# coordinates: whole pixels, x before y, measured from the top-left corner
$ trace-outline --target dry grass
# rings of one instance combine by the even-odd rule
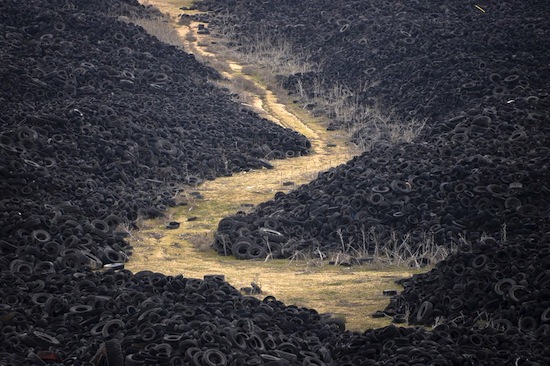
[[[360,151],[368,151],[379,141],[383,141],[393,144],[401,142],[411,142],[420,134],[426,122],[425,120],[412,119],[406,121],[396,116],[390,111],[384,111],[378,107],[368,107],[357,97],[375,84],[365,84],[355,90],[343,84],[339,84],[327,86],[320,78],[313,82],[313,87],[306,89],[299,79],[295,86],[302,105],[314,105],[316,115],[320,112],[327,116],[341,128],[348,133],[349,138],[353,140]],[[285,39],[273,37],[268,30],[259,29],[253,36],[243,37],[236,28],[231,15],[216,14],[217,26],[213,31],[216,35],[232,40],[238,40],[234,43],[222,42],[217,42],[205,45],[207,50],[224,58],[236,60],[243,65],[243,73],[256,77],[269,84],[276,84],[275,75],[281,75],[286,76],[319,71],[319,65],[313,61],[307,51],[298,47]]]
[[[137,14],[128,15],[122,15],[118,16],[118,20],[128,23],[132,23],[142,27],[149,34],[157,38],[162,42],[181,48],[183,48],[181,39],[170,17],[162,14],[160,12],[157,8],[152,8],[156,11],[151,12],[151,16],[146,18],[138,16]]]
[[[166,19],[131,19],[131,23],[132,22],[144,28],[146,32],[154,36],[161,41],[168,44],[178,47],[182,48],[181,40],[179,35],[175,29],[170,21]]]
[[[289,75],[311,71],[315,71],[319,69],[319,65],[312,61],[310,55],[299,47],[280,37],[273,36],[269,30],[265,29],[258,29],[254,35],[248,36],[243,36],[236,27],[237,23],[234,20],[232,14],[216,14],[216,27],[212,30],[218,38],[231,41],[235,40],[238,41],[238,46],[232,45],[227,48],[228,42],[216,42],[216,45],[223,46],[215,51],[223,57],[233,59],[238,59],[241,64],[245,65],[249,64],[254,66],[262,75],[267,80],[271,79],[276,75]]]
[[[243,73],[254,76],[271,85],[276,84],[276,75],[291,75],[311,71],[318,70],[318,65],[310,61],[309,56],[303,51],[293,49],[289,42],[271,36],[267,34],[258,34],[252,39],[244,41],[238,48],[231,47],[227,47],[227,42],[211,42],[202,44],[208,52],[218,55],[225,59],[237,60],[239,64],[244,65]]]
[[[231,93],[240,97],[235,100],[251,106],[257,112],[258,102],[253,100],[253,95],[258,93],[258,83],[276,85],[276,75],[286,76],[319,70],[319,65],[313,62],[307,52],[292,45],[289,41],[271,36],[268,32],[260,30],[253,36],[239,41],[240,47],[227,47],[228,42],[222,42],[210,36],[200,35],[192,30],[199,25],[188,18],[181,18],[177,26],[174,21],[181,12],[179,7],[189,7],[193,1],[173,0],[152,1],[146,0],[142,3],[150,8],[151,17],[145,19],[135,16],[123,16],[118,19],[142,26],[148,33],[166,43],[180,47],[185,44],[187,50],[193,52],[200,60],[221,72],[228,79],[221,83]],[[340,84],[328,86],[318,78],[308,90],[298,81],[295,87],[302,105],[314,105],[316,114],[320,111],[343,129],[356,145],[356,152],[369,151],[379,140],[393,144],[413,141],[425,127],[426,120],[411,119],[406,121],[396,116],[390,111],[383,111],[378,107],[368,107],[356,97],[373,85],[364,85],[355,91],[345,85]],[[216,30],[216,34],[232,39],[236,39],[236,31],[229,15],[217,15],[220,26]],[[238,63],[242,68],[237,76],[229,77],[235,72],[230,67]],[[160,16],[160,11],[171,15]]]
[[[254,105],[258,103],[257,100],[265,98],[265,90],[252,80],[242,75],[237,75],[230,78],[212,81],[220,87],[225,88],[233,97],[234,101],[250,106],[258,114],[265,112],[260,109],[254,108]],[[231,72],[231,67],[221,67],[217,70],[227,73]]]
[[[394,144],[401,142],[412,142],[420,133],[426,124],[426,120],[411,119],[406,121],[390,111],[384,111],[378,106],[367,106],[357,97],[371,86],[365,84],[356,91],[343,84],[328,86],[320,79],[315,79],[311,88],[306,88],[299,79],[296,83],[295,88],[300,99],[304,105],[315,106],[315,110],[330,116],[336,125],[345,130],[358,146],[361,151],[369,151],[379,140]]]
[[[272,295],[286,303],[314,308],[321,312],[329,312],[345,318],[350,329],[359,330],[387,325],[391,319],[372,319],[369,314],[385,307],[388,299],[380,294],[384,289],[397,288],[393,283],[396,278],[408,276],[420,270],[387,265],[382,268],[375,263],[359,267],[335,266],[328,265],[329,257],[322,260],[296,257],[292,260],[240,261],[232,257],[219,256],[210,249],[209,245],[213,240],[213,234],[220,219],[236,212],[250,210],[250,206],[271,199],[276,191],[285,192],[294,187],[283,184],[289,180],[299,184],[307,183],[320,168],[336,164],[335,156],[317,154],[311,157],[304,157],[273,162],[276,169],[253,171],[215,179],[193,189],[202,195],[204,199],[194,199],[189,191],[183,193],[188,204],[173,209],[162,219],[144,221],[142,231],[133,232],[130,241],[134,247],[134,253],[127,265],[128,270],[136,271],[150,269],[168,274],[182,273],[186,276],[199,278],[210,273],[224,273],[229,283],[238,288],[250,286],[251,281],[258,283],[264,292],[261,296]],[[165,225],[171,221],[181,222],[180,229],[166,230]],[[199,217],[193,221],[186,221],[191,217]]]
[[[192,33],[188,33],[185,38],[186,41],[190,43],[193,43],[197,41],[197,39]]]
[[[164,222],[155,227],[132,237],[135,253],[125,267],[133,271],[146,270],[155,270],[169,275],[182,274],[188,277],[201,278],[206,274],[217,273],[224,274],[227,281],[237,288],[248,287],[253,281],[263,289],[259,299],[270,294],[286,303],[313,308],[320,312],[327,312],[346,319],[348,329],[361,330],[388,325],[390,318],[375,319],[370,316],[373,312],[385,308],[388,298],[381,295],[384,289],[398,289],[394,282],[397,278],[409,276],[419,271],[408,269],[387,267],[383,269],[373,266],[350,267],[342,266],[329,266],[326,261],[280,260],[258,261],[245,261],[237,260],[232,257],[222,257],[203,247],[195,247],[206,243],[205,237],[209,234],[197,234],[184,238],[176,232],[164,230]]]
[[[363,229],[361,242],[358,244],[351,242],[345,242],[339,231],[341,250],[331,253],[329,257],[337,263],[355,263],[362,260],[367,260],[380,268],[387,266],[394,267],[423,268],[428,266],[432,266],[443,260],[449,255],[457,251],[458,247],[455,243],[449,243],[445,245],[436,245],[433,235],[424,232],[421,238],[417,238],[413,241],[411,233],[403,235],[394,231],[390,233],[389,237],[380,238],[373,229],[367,231]]]
[[[189,7],[193,4],[194,0],[166,0],[158,1],[140,0],[141,4],[146,7],[147,12],[147,16],[142,16],[135,11],[130,5],[123,4],[113,11],[112,15],[118,17],[118,20],[135,24],[144,28],[146,32],[163,42],[183,49],[182,35],[178,30],[176,20],[181,12],[180,8],[185,7]],[[193,42],[197,39],[190,39],[189,42]],[[186,19],[181,21],[185,23]]]
[[[417,273],[416,269],[391,267],[381,269],[374,266],[349,267],[328,265],[328,260],[299,259],[290,260],[240,261],[232,257],[219,256],[209,247],[219,220],[232,214],[273,198],[274,194],[279,191],[286,192],[298,185],[311,181],[318,172],[343,163],[351,158],[352,152],[345,135],[326,131],[326,122],[321,119],[314,118],[303,109],[285,99],[286,93],[278,94],[277,88],[265,89],[265,85],[271,78],[262,78],[269,73],[263,68],[257,68],[252,62],[242,67],[227,56],[213,58],[214,46],[207,36],[190,33],[188,27],[175,28],[186,49],[212,65],[225,65],[219,69],[227,80],[233,80],[234,90],[247,90],[255,108],[262,111],[262,115],[307,136],[312,143],[313,153],[309,156],[272,162],[275,168],[241,173],[207,182],[193,189],[205,198],[196,200],[187,189],[181,195],[188,205],[175,207],[163,218],[139,222],[140,231],[130,231],[130,241],[135,251],[125,267],[133,271],[149,270],[200,278],[207,274],[217,273],[224,274],[227,281],[237,288],[248,287],[253,281],[262,288],[263,294],[258,297],[272,295],[286,303],[309,307],[347,319],[348,329],[359,330],[387,325],[390,319],[372,319],[369,314],[386,306],[387,298],[382,296],[382,290],[395,287],[394,279]],[[179,14],[183,1],[167,0],[149,0],[163,12],[169,12],[173,18]],[[179,229],[167,230],[166,225],[171,221],[181,222]],[[304,70],[304,65],[289,63],[288,70]],[[281,53],[288,52],[288,45],[279,44],[274,48]],[[285,59],[265,51],[263,58]],[[290,180],[296,185],[286,185]],[[197,25],[191,22],[191,29]],[[208,46],[200,48],[199,43]],[[192,216],[198,219],[188,221]]]

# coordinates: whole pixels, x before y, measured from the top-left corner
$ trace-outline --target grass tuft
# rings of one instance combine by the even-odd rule
[[[406,120],[398,117],[390,111],[385,111],[377,106],[368,106],[358,98],[370,88],[376,85],[376,82],[363,85],[356,90],[343,84],[327,85],[321,77],[315,77],[311,85],[306,87],[298,76],[294,86],[299,102],[304,106],[315,106],[310,113],[328,116],[336,127],[348,133],[348,138],[356,144],[359,151],[370,151],[376,143],[382,141],[392,144],[403,142],[412,142],[424,128],[426,121],[413,118]],[[287,76],[309,73],[316,74],[320,71],[320,65],[312,60],[311,56],[307,51],[285,39],[271,35],[269,31],[259,29],[255,35],[244,37],[239,33],[232,15],[218,13],[213,31],[214,36],[232,40],[231,42],[217,42],[213,45],[208,45],[212,52],[226,58],[235,59],[245,66],[242,72],[248,75],[253,75],[270,84],[276,84],[278,75]]]
[[[355,91],[343,84],[327,86],[323,79],[318,77],[314,79],[311,87],[306,87],[300,79],[296,79],[295,91],[304,107],[312,109],[312,113],[319,113],[329,116],[337,128],[345,130],[350,138],[358,147],[362,151],[370,151],[378,142],[382,141],[391,144],[397,144],[401,142],[413,142],[425,127],[427,119],[420,120],[415,118],[407,120],[398,117],[391,111],[384,111],[378,106],[369,106],[360,100],[359,96],[370,87],[364,86]]]

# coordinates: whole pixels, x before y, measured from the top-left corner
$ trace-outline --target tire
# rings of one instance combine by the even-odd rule
[[[112,339],[105,342],[105,348],[106,352],[107,362],[109,366],[124,365],[124,357],[119,339]]]
[[[202,365],[209,366],[222,366],[227,365],[227,357],[220,350],[216,349],[207,349],[202,355]]]
[[[90,305],[78,304],[79,305],[75,305],[70,308],[69,311],[72,314],[89,314],[93,312],[94,308]]]
[[[488,258],[486,255],[482,254],[480,254],[473,259],[472,263],[472,267],[476,269],[481,269],[485,267],[488,262]]]
[[[75,253],[68,253],[61,258],[61,264],[62,268],[64,268],[76,270],[81,270],[82,268],[82,259]]]
[[[508,296],[513,302],[517,303],[521,302],[521,300],[524,296],[528,294],[528,291],[525,286],[519,285],[513,285],[508,291]]]
[[[100,235],[104,235],[110,232],[110,227],[104,220],[96,219],[92,220],[91,224],[93,228],[91,232],[96,233]]]
[[[40,243],[46,243],[50,241],[51,240],[51,236],[47,231],[40,229],[36,229],[38,230],[33,230],[31,234],[31,237],[35,242]]]
[[[494,290],[497,295],[504,296],[512,287],[516,285],[516,281],[510,278],[505,278],[495,283],[494,288]]]
[[[304,366],[325,366],[326,364],[322,361],[317,358],[315,358],[310,356],[306,356],[303,361],[302,364]]]
[[[371,204],[377,206],[381,204],[385,200],[383,195],[381,193],[375,192],[368,199]]]
[[[36,263],[34,267],[34,273],[39,274],[44,274],[55,273],[55,268],[53,262],[49,261],[41,261],[37,263]]]
[[[541,315],[541,320],[543,323],[550,322],[550,307],[549,307],[545,309]]]
[[[466,270],[466,269],[463,263],[457,262],[459,263],[455,263],[452,268],[452,271],[455,276],[459,277],[463,276]]]
[[[248,347],[248,346],[246,342],[246,336],[236,330],[232,329],[231,329],[227,336],[232,345],[238,349],[242,351],[245,351]]]
[[[83,250],[83,254],[86,265],[88,265],[92,270],[96,270],[101,268],[103,267],[103,263],[101,260],[91,253]]]
[[[32,274],[34,273],[34,269],[32,264],[28,262],[24,261],[20,259],[14,259],[10,264],[10,272],[13,274]]]
[[[420,306],[417,312],[416,317],[416,321],[421,324],[425,324],[429,321],[431,320],[433,309],[433,304],[429,301],[424,301]]]
[[[522,219],[535,217],[539,215],[539,212],[537,207],[531,204],[526,204],[517,208],[517,212],[518,216]]]
[[[409,194],[411,191],[411,185],[406,182],[398,180],[395,180],[391,182],[390,186],[393,191],[398,194]]]
[[[100,258],[103,263],[121,263],[125,262],[125,259],[123,255],[117,251],[109,247],[105,247],[102,251],[100,257]]]
[[[54,261],[60,253],[61,247],[58,242],[51,241],[43,245],[42,250],[46,253],[46,257],[51,260]]]
[[[267,253],[265,254],[270,254],[272,258],[273,259],[280,258],[282,254],[282,248],[281,244],[277,243],[268,243],[266,251]]]
[[[249,253],[250,248],[252,245],[250,242],[241,240],[242,241],[239,241],[233,245],[232,244],[231,250],[232,254],[238,259],[247,259],[248,251]]]
[[[156,338],[157,340],[158,336],[157,332],[153,327],[149,326],[145,326],[140,330],[141,340],[144,342],[153,342]]]
[[[392,322],[398,324],[405,323],[407,322],[407,318],[405,314],[396,314],[393,318]]]
[[[266,257],[267,255],[265,248],[257,244],[252,244],[248,249],[246,255],[246,259],[262,259]]]
[[[101,333],[104,338],[111,338],[115,336],[122,330],[124,330],[125,326],[124,322],[123,322],[119,319],[115,319],[107,322],[106,322],[102,328]]]
[[[510,320],[501,318],[502,319],[499,319],[493,320],[493,328],[494,328],[503,332],[507,332],[506,331],[511,329],[515,327],[514,326]]]
[[[170,223],[166,225],[166,229],[178,229],[180,227],[180,223],[175,221],[174,221],[170,222]]]
[[[521,317],[518,323],[518,326],[521,331],[525,333],[531,333],[535,331],[538,327],[538,324],[536,319],[530,316],[525,316]]]
[[[42,347],[46,348],[50,346],[54,346],[55,347],[60,345],[60,341],[56,338],[45,333],[37,331],[33,331],[30,335],[31,339],[38,345]]]
[[[285,242],[285,238],[284,234],[280,233],[280,232],[270,228],[263,227],[258,229],[259,234],[263,237],[267,237],[270,242],[279,243]]]

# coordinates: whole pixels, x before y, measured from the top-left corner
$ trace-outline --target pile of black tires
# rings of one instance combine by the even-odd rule
[[[514,331],[503,332],[491,327],[471,329],[453,324],[443,324],[430,331],[419,328],[400,328],[393,326],[367,331],[363,334],[342,331],[332,320],[312,310],[285,305],[271,296],[261,300],[243,296],[219,276],[205,276],[204,280],[175,277],[147,271],[132,274],[127,270],[110,270],[104,272],[78,271],[63,271],[45,274],[35,274],[0,272],[1,287],[0,320],[2,324],[0,335],[0,362],[7,365],[270,365],[495,365],[499,364],[546,365],[550,360],[550,354],[543,344],[532,336]]]
[[[445,1],[418,1],[395,3],[383,1],[312,1],[275,3],[251,0],[244,2],[219,2],[204,0],[197,7],[214,11],[209,26],[214,33],[219,22],[231,19],[236,26],[234,44],[245,43],[260,31],[279,36],[321,64],[320,71],[290,76],[283,82],[292,94],[299,87],[313,95],[315,82],[323,81],[328,85],[347,85],[365,105],[378,105],[394,111],[406,124],[414,118],[427,119],[426,127],[414,142],[393,144],[381,140],[371,150],[343,165],[320,174],[317,179],[288,194],[279,193],[247,215],[238,214],[221,220],[214,247],[220,254],[248,258],[260,256],[290,257],[299,252],[331,254],[345,248],[352,254],[405,242],[412,254],[429,243],[460,249],[428,273],[401,281],[406,290],[394,297],[383,314],[414,324],[443,324],[432,335],[443,329],[448,337],[447,325],[456,326],[463,330],[461,347],[483,348],[487,337],[467,333],[478,329],[506,336],[527,337],[529,346],[548,342],[550,293],[548,289],[550,214],[550,108],[549,47],[543,47],[550,32],[550,5],[544,1],[468,4]],[[457,363],[492,364],[499,361],[474,357]],[[409,355],[405,364],[416,364]],[[368,138],[368,124],[361,132]],[[514,362],[524,362],[520,355]]]
[[[0,206],[2,214],[0,229],[0,269],[18,272],[23,268],[48,267],[55,270],[86,267],[101,268],[103,263],[124,262],[130,249],[116,230],[120,224],[130,225],[139,217],[157,217],[168,207],[176,205],[175,196],[185,185],[193,186],[205,180],[239,171],[270,166],[263,160],[308,153],[309,141],[295,132],[279,127],[244,110],[227,95],[206,81],[220,77],[215,71],[201,65],[190,55],[160,42],[135,25],[119,20],[114,14],[123,14],[124,9],[152,17],[154,13],[131,2],[115,1],[109,4],[99,1],[97,10],[89,3],[72,2],[6,1],[0,4],[1,111],[0,120]]]
[[[236,24],[236,44],[245,43],[259,32],[274,33],[320,63],[320,71],[288,77],[284,85],[292,91],[298,85],[312,92],[313,79],[322,80],[329,85],[346,85],[357,92],[353,97],[367,104],[372,102],[395,110],[404,123],[413,118],[428,119],[427,126],[413,143],[389,144],[383,141],[374,145],[373,149],[346,164],[321,174],[319,178],[287,195],[279,194],[248,216],[230,218],[220,224],[215,249],[230,254],[233,244],[241,242],[267,247],[267,242],[274,243],[276,257],[288,257],[299,251],[329,252],[347,246],[360,250],[375,240],[383,243],[396,235],[409,241],[412,249],[431,235],[439,246],[455,244],[462,240],[478,240],[483,234],[499,238],[504,225],[514,234],[527,232],[549,217],[550,194],[548,160],[550,156],[550,99],[548,92],[550,71],[546,61],[550,55],[549,49],[541,46],[550,29],[544,17],[550,10],[546,2],[474,5],[451,2],[414,2],[394,4],[383,1],[345,1],[336,5],[333,1],[307,1],[285,5],[258,1],[220,3],[208,0],[198,3],[198,8],[213,10],[210,27],[215,30],[218,23],[230,19]],[[277,231],[267,236],[265,228]]]
[[[4,0],[0,4],[0,365],[421,365],[548,365],[550,356],[545,346],[549,332],[548,191],[548,123],[547,70],[539,63],[548,48],[532,46],[549,32],[542,18],[548,9],[544,3],[501,5],[478,22],[476,12],[464,16],[456,4],[437,5],[426,18],[420,5],[398,4],[400,11],[392,17],[389,4],[368,1],[369,12],[354,1],[320,4],[254,1],[213,3],[217,10],[236,15],[245,36],[253,33],[255,21],[281,24],[279,34],[306,46],[314,36],[319,57],[333,55],[325,70],[327,83],[356,78],[355,68],[340,69],[341,60],[385,81],[364,98],[376,97],[389,105],[400,99],[405,110],[420,97],[428,100],[415,113],[432,117],[424,142],[380,147],[324,174],[309,185],[260,206],[253,214],[221,220],[216,250],[250,259],[271,253],[281,257],[299,250],[330,250],[337,239],[353,244],[364,230],[381,242],[391,233],[410,235],[412,246],[426,232],[432,232],[441,246],[465,237],[472,243],[427,274],[404,281],[405,291],[393,299],[384,314],[427,325],[442,323],[434,329],[388,327],[359,334],[342,330],[340,323],[313,310],[285,305],[271,296],[262,301],[243,296],[216,274],[201,280],[144,271],[135,274],[120,268],[131,252],[119,225],[132,225],[138,216],[155,217],[174,204],[177,191],[232,172],[269,166],[264,160],[307,154],[311,145],[303,136],[256,117],[231,101],[230,96],[207,83],[219,75],[176,47],[164,45],[140,28],[119,19],[120,15],[152,17],[157,13],[130,0],[88,1],[67,0],[25,1]],[[464,48],[464,53],[489,52],[491,62],[475,64],[494,84],[489,99],[474,98],[488,90],[481,77],[478,86],[462,82],[470,67],[439,69],[436,50],[425,60],[435,60],[428,74],[420,57],[411,57],[390,64],[382,55],[392,53],[392,20],[408,16],[421,24],[409,28],[404,54],[416,44],[432,45],[426,40],[455,40],[447,47]],[[432,82],[445,71],[460,79],[460,101],[443,109],[448,96]],[[461,42],[460,31],[487,27],[491,47]],[[371,58],[359,57],[349,47],[356,35],[381,49]],[[450,32],[429,36],[437,15],[455,22]],[[426,81],[401,87],[403,94],[395,94],[404,69]],[[532,35],[531,39],[505,38],[506,32]],[[492,32],[492,27],[522,23],[519,27]],[[316,32],[311,20],[330,19]],[[278,10],[297,16],[290,24]],[[370,19],[355,24],[359,10]],[[433,94],[411,90],[425,86]],[[296,75],[306,83],[310,75]],[[452,60],[467,60],[466,53]]]
[[[381,0],[348,0],[342,1],[318,0],[268,2],[259,0],[231,1],[203,0],[196,5],[199,9],[213,10],[209,27],[214,32],[218,29],[237,37],[236,44],[247,44],[263,33],[282,39],[294,46],[297,55],[307,56],[308,62],[317,62],[320,70],[289,77],[284,86],[295,90],[297,78],[301,81],[302,91],[314,92],[310,87],[314,79],[327,85],[345,85],[357,93],[352,96],[367,104],[379,103],[385,110],[393,110],[405,117],[431,117],[431,124],[439,124],[447,117],[481,106],[488,108],[499,107],[498,102],[530,96],[536,100],[547,98],[547,83],[550,71],[545,61],[548,57],[548,47],[544,47],[548,34],[548,4],[542,0],[525,3],[518,1],[476,4],[447,1],[423,1],[419,0],[392,2]],[[227,22],[234,25],[233,31],[227,31]]]

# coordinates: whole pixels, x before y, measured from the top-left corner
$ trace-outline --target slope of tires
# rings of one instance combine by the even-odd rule
[[[436,318],[447,319],[471,326],[479,322],[490,322],[494,326],[507,331],[516,329],[527,334],[534,334],[546,342],[550,341],[550,232],[547,227],[542,231],[534,230],[528,235],[519,235],[509,239],[505,242],[497,242],[494,238],[488,237],[474,243],[473,248],[450,256],[444,261],[437,264],[433,271],[400,281],[406,289],[398,296],[394,297],[385,312],[395,314],[409,314],[409,324],[433,324]]]
[[[1,103],[0,161],[1,253],[0,268],[17,272],[34,268],[59,269],[90,264],[96,269],[107,263],[124,261],[129,248],[114,231],[119,223],[133,223],[139,217],[158,217],[167,207],[175,205],[175,195],[185,185],[192,186],[209,179],[239,171],[270,166],[265,160],[308,153],[309,143],[305,137],[280,127],[242,109],[225,94],[206,81],[220,77],[214,70],[201,65],[191,56],[148,35],[140,27],[120,21],[113,15],[131,9],[146,16],[155,14],[133,2],[98,2],[98,8],[87,2],[2,1],[0,14]],[[27,264],[15,266],[12,261],[16,257]]]
[[[365,234],[372,228],[382,241],[394,233],[417,242],[422,233],[434,234],[437,244],[445,245],[460,235],[467,239],[479,239],[482,233],[498,237],[504,223],[514,232],[530,229],[528,224],[547,217],[550,195],[548,162],[550,141],[549,107],[548,48],[542,46],[543,36],[550,31],[543,18],[550,10],[547,2],[490,4],[486,8],[448,2],[415,2],[397,5],[381,1],[355,1],[310,3],[214,2],[207,0],[199,3],[200,9],[213,9],[210,28],[215,29],[217,21],[229,19],[238,24],[238,39],[244,42],[260,29],[269,29],[319,59],[325,59],[320,72],[327,83],[369,85],[375,81],[378,86],[371,94],[384,105],[404,109],[401,116],[411,115],[409,105],[421,107],[418,116],[431,118],[430,124],[416,142],[393,145],[381,143],[349,163],[322,174],[318,179],[288,195],[279,195],[249,216],[231,218],[221,223],[216,247],[249,240],[254,245],[265,243],[265,227],[279,232],[274,241],[287,242],[286,257],[298,249],[336,249],[344,243],[359,248],[365,241]],[[227,227],[246,227],[238,234]],[[375,71],[361,72],[373,62]],[[309,9],[315,9],[316,16],[311,16]]]
[[[549,34],[547,19],[550,10],[547,2],[541,0],[528,3],[517,1],[480,3],[444,1],[414,1],[401,2],[348,0],[336,2],[328,0],[284,1],[267,2],[254,0],[230,1],[203,0],[197,3],[197,8],[215,12],[210,19],[211,28],[225,30],[227,22],[233,24],[235,29],[229,32],[244,44],[256,39],[257,34],[263,33],[280,38],[294,45],[297,55],[306,55],[310,61],[320,64],[319,71],[290,76],[285,85],[290,89],[295,89],[298,78],[304,90],[313,93],[311,84],[315,78],[327,85],[345,85],[357,93],[353,97],[368,105],[379,103],[383,110],[393,109],[405,117],[431,117],[431,124],[438,124],[442,119],[479,106],[481,101],[485,107],[496,107],[500,99],[513,99],[545,92],[550,69],[543,61],[548,58],[548,48],[544,47]]]
[[[173,277],[146,271],[133,274],[125,270],[109,270],[103,273],[85,270],[80,272],[64,271],[43,275],[0,272],[2,299],[0,310],[2,329],[0,336],[0,362],[11,365],[272,365],[476,365],[516,364],[521,365],[542,365],[550,363],[550,354],[543,344],[523,334],[510,332],[504,333],[492,328],[469,330],[453,325],[440,325],[430,332],[420,328],[400,328],[393,326],[368,331],[363,334],[344,332],[328,318],[312,310],[285,305],[271,296],[261,300],[241,295],[218,276],[205,276],[204,280]]]
[[[393,145],[382,143],[348,163],[320,175],[317,180],[287,195],[280,194],[249,215],[228,218],[220,223],[215,249],[245,257],[270,250],[280,257],[288,257],[299,251],[331,252],[346,245],[358,251],[376,241],[382,245],[397,234],[398,242],[408,241],[413,250],[427,238],[432,238],[439,245],[448,245],[463,240],[478,240],[483,234],[499,238],[504,225],[512,235],[527,232],[541,220],[548,218],[550,196],[548,160],[550,156],[550,108],[548,66],[549,49],[541,46],[542,38],[550,29],[541,16],[550,10],[545,2],[488,5],[486,10],[450,2],[397,4],[375,1],[368,2],[346,1],[337,5],[322,2],[313,7],[322,17],[310,16],[308,1],[285,6],[252,1],[243,6],[228,1],[212,6],[208,0],[199,3],[200,8],[214,8],[210,28],[215,29],[218,20],[231,19],[238,23],[239,37],[243,42],[265,23],[277,34],[320,59],[326,57],[320,72],[327,83],[357,83],[368,85],[379,79],[372,95],[384,105],[401,108],[402,117],[410,116],[431,117],[429,125],[416,142]],[[358,69],[372,64],[375,70],[365,73]],[[409,104],[422,108],[410,114]],[[407,33],[405,44],[396,34]],[[321,45],[313,40],[319,38],[326,40]],[[427,95],[433,104],[426,102]]]
[[[392,3],[382,1],[220,2],[204,0],[197,7],[211,10],[210,30],[229,20],[237,24],[236,43],[252,39],[255,33],[264,29],[290,42],[321,63],[319,74],[293,75],[284,84],[293,93],[297,79],[310,92],[317,76],[329,85],[351,85],[363,89],[354,96],[367,105],[377,104],[394,110],[405,122],[414,118],[429,118],[426,128],[414,142],[391,145],[383,141],[346,164],[320,174],[317,179],[288,194],[277,194],[250,214],[227,217],[220,222],[214,248],[220,253],[248,259],[268,254],[289,258],[297,252],[328,253],[347,250],[352,254],[405,242],[412,254],[429,240],[441,246],[458,245],[459,252],[436,266],[433,271],[402,281],[405,290],[394,298],[383,313],[400,321],[405,316],[411,324],[431,325],[440,321],[466,330],[485,326],[509,334],[521,334],[542,341],[548,341],[550,295],[547,281],[550,222],[550,107],[549,48],[544,46],[550,32],[549,24],[550,4],[541,1],[477,4],[433,1]],[[368,138],[368,124],[363,131]]]

